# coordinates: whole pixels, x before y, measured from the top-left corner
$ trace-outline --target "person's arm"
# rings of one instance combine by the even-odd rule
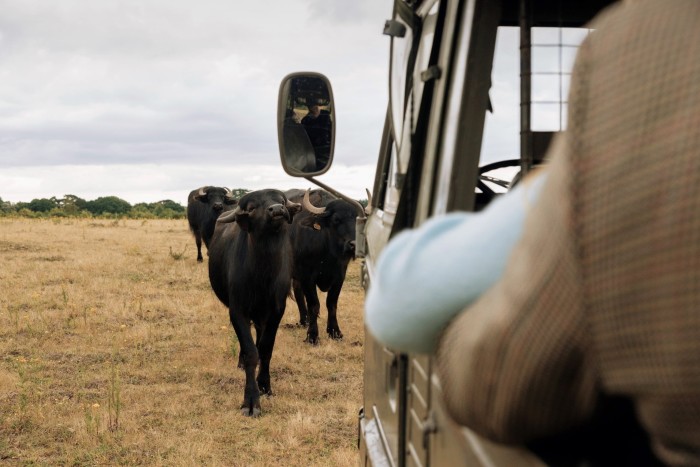
[[[520,236],[524,219],[529,208],[535,200],[546,176],[536,174],[510,192],[493,201],[487,209],[479,213],[454,213],[430,220],[417,229],[405,232],[392,239],[380,256],[366,300],[365,322],[369,330],[378,340],[394,350],[409,352],[429,353],[434,351],[439,334],[452,318],[487,289],[500,277],[512,248]]]
[[[438,372],[448,413],[458,422],[493,440],[512,443],[521,443],[571,427],[589,416],[595,406],[597,382],[584,312],[582,284],[574,236],[570,197],[570,173],[567,158],[560,154],[555,154],[549,168],[548,178],[537,203],[526,220],[522,239],[515,248],[502,279],[472,306],[468,308],[450,324],[441,338],[437,355]]]

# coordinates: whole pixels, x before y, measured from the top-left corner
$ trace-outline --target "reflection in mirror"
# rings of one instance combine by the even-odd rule
[[[278,106],[278,134],[280,153],[283,166],[287,173],[294,176],[320,175],[329,169],[332,158],[334,143],[334,122],[335,118],[332,91],[329,82],[325,76],[317,73],[294,73],[284,78],[280,87]]]

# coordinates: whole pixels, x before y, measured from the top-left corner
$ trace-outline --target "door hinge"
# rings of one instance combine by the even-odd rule
[[[422,429],[422,438],[423,448],[426,452],[428,450],[429,438],[430,435],[436,433],[438,430],[435,420],[434,412],[431,410],[426,417],[423,422]]]
[[[393,37],[397,37],[401,38],[405,36],[407,27],[402,22],[395,20],[386,20],[383,32],[383,34]]]
[[[441,76],[441,70],[439,66],[434,65],[421,72],[421,81],[426,82],[435,79],[439,79]]]

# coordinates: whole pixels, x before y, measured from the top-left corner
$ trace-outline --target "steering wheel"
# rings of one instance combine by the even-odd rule
[[[488,164],[479,168],[479,176],[477,182],[477,188],[490,197],[496,195],[496,192],[485,183],[483,182],[489,182],[508,189],[512,188],[521,178],[521,173],[519,170],[511,182],[509,181],[494,177],[485,174],[493,170],[510,167],[520,167],[521,162],[520,159],[509,159]]]

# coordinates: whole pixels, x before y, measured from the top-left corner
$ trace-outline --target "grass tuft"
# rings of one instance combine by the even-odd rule
[[[172,248],[173,247],[169,247],[169,253],[171,258],[177,261],[185,259],[185,252],[187,249],[187,245],[185,245],[185,246],[181,252],[174,252]]]

